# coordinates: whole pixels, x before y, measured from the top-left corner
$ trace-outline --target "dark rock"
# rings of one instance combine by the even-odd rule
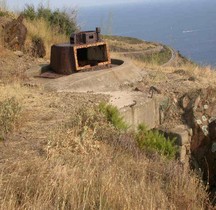
[[[23,22],[24,17],[22,16],[24,15],[20,15],[16,20],[11,20],[13,21],[9,22],[4,26],[3,30],[4,34],[4,38],[5,46],[6,47],[13,50],[19,50],[19,51],[23,49],[26,38],[27,33],[27,29],[22,22]]]
[[[190,81],[195,81],[197,79],[193,76],[192,76],[187,79]]]
[[[32,55],[35,57],[39,58],[43,58],[46,54],[45,46],[43,41],[42,38],[38,37],[34,37],[32,40],[32,45],[33,43],[32,50]]]
[[[203,89],[189,93],[181,99],[187,102],[184,103],[184,112],[183,117],[188,126],[193,130],[193,134],[191,140],[191,153],[193,157],[196,161],[201,169],[203,173],[203,179],[211,186],[216,186],[216,110],[215,112],[216,104],[216,89],[211,88]],[[185,99],[190,99],[190,103],[188,100]]]
[[[211,139],[215,139],[216,142],[216,120],[212,120],[214,121],[210,122],[208,128],[209,126],[209,136]]]
[[[32,42],[32,55],[37,58],[42,58],[46,55],[46,51],[44,43],[45,42],[41,39],[43,38],[37,37],[33,37]]]

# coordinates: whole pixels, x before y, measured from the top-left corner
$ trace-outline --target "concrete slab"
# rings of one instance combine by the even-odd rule
[[[34,78],[41,73],[36,68],[29,72],[28,71],[28,75],[42,85],[46,90],[60,92],[85,92],[100,93],[107,94],[111,96],[110,103],[118,108],[128,124],[135,130],[139,124],[142,123],[146,124],[149,129],[154,128],[159,125],[160,121],[159,112],[159,105],[157,97],[149,98],[149,94],[137,91],[122,91],[121,89],[122,85],[134,83],[142,81],[144,76],[146,72],[140,69],[131,62],[127,60],[124,60],[123,64],[117,66],[113,68],[95,71],[83,72],[77,73],[70,75],[54,79],[40,78]]]
[[[70,75],[61,77],[56,79],[34,78],[38,82],[42,84],[46,90],[61,92],[87,92],[91,91],[96,92],[104,92],[115,91],[120,90],[122,85],[134,83],[143,80],[143,75],[147,74],[145,72],[134,65],[128,60],[124,60],[121,65],[116,65],[116,67],[101,70],[84,72],[80,72]],[[26,73],[29,75],[34,76],[39,76],[40,72],[34,69]],[[120,62],[120,60],[116,60],[116,62]]]

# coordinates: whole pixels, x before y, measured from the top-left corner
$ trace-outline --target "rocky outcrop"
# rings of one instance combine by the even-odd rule
[[[32,51],[31,49],[32,56],[36,57],[43,58],[46,54],[45,46],[43,41],[42,38],[38,37],[34,37],[32,40]]]
[[[26,40],[27,30],[27,29],[22,22],[23,22],[24,17],[21,15],[16,19],[11,21],[6,24],[3,29],[4,33],[4,37],[5,47],[6,47],[13,50],[23,50],[25,41]]]
[[[199,90],[185,94],[180,100],[181,106],[184,110],[183,119],[188,126],[193,129],[193,134],[191,140],[190,146],[191,154],[196,163],[196,164],[201,170],[203,174],[203,179],[212,187],[216,187],[216,89],[210,88],[211,87]]]

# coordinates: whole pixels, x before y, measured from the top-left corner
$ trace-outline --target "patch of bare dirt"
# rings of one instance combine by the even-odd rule
[[[18,54],[16,51],[14,52],[6,49],[2,46],[0,44],[0,81],[3,83],[9,83],[15,81],[22,81],[27,79],[24,74],[24,72],[30,68],[35,65],[39,65],[40,63],[37,59],[30,57],[30,56],[18,51]]]

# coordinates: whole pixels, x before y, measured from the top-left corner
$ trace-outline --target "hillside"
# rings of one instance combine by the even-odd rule
[[[28,73],[49,63],[49,50],[45,58],[33,58],[27,49],[23,54],[5,48],[2,41],[0,47],[0,170],[0,209],[138,209],[180,209],[214,209],[209,197],[208,185],[204,185],[200,176],[187,165],[159,150],[140,147],[139,143],[153,135],[153,140],[157,135],[160,140],[165,138],[159,135],[145,131],[138,132],[119,128],[118,125],[123,123],[118,111],[111,109],[110,113],[115,120],[111,120],[101,107],[103,103],[108,103],[110,95],[90,92],[83,93],[46,91],[42,83],[37,83],[37,78],[31,77]],[[111,51],[111,56],[115,58],[128,59],[136,66],[145,70],[146,74],[140,82],[121,85],[121,90],[132,91],[142,90],[147,93],[152,86],[159,90],[162,97],[169,98],[172,106],[167,110],[165,118],[161,128],[170,128],[182,122],[182,110],[178,105],[179,99],[186,93],[210,86],[215,88],[216,74],[210,67],[201,67],[192,63],[175,51],[173,59],[173,49],[158,43],[152,43],[132,38],[125,37],[103,36],[109,44]],[[65,40],[56,35],[53,42]],[[51,41],[45,41],[45,47],[49,48]],[[29,29],[33,24],[30,20],[26,25]],[[175,150],[172,144],[171,153]]]

